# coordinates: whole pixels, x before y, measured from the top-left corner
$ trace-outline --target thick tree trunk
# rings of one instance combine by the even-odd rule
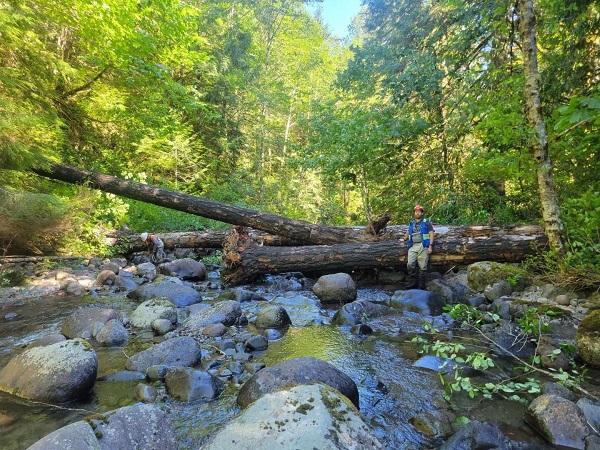
[[[197,215],[235,225],[245,226],[290,239],[296,242],[318,244],[327,244],[345,242],[359,242],[380,239],[367,233],[362,229],[357,229],[349,227],[340,227],[312,224],[308,222],[289,219],[285,217],[200,198],[190,195],[140,183],[108,175],[82,170],[65,165],[57,164],[48,169],[35,169],[37,174],[53,179],[75,184],[80,184],[118,195]]]
[[[562,234],[562,223],[560,219],[559,203],[552,176],[552,166],[548,151],[548,140],[541,106],[540,89],[540,77],[537,60],[536,33],[536,21],[533,0],[518,0],[519,24],[522,42],[525,80],[524,92],[527,111],[527,117],[530,124],[535,129],[535,138],[532,142],[532,152],[537,164],[537,174],[540,198],[545,229],[551,247],[559,251],[563,251]]]
[[[407,249],[402,241],[393,240],[365,243],[351,243],[322,246],[282,247],[255,246],[245,235],[238,235],[234,232],[230,235],[224,248],[225,254],[225,269],[223,274],[226,282],[233,284],[239,284],[252,281],[261,274],[297,271],[308,273],[327,273],[389,267],[400,267],[406,264]],[[443,267],[466,264],[483,260],[489,260],[501,262],[519,262],[540,247],[546,245],[547,240],[541,228],[536,226],[523,226],[511,228],[490,230],[490,227],[438,227],[435,242],[435,249],[431,259],[432,266]],[[487,233],[482,233],[482,229],[487,229]]]

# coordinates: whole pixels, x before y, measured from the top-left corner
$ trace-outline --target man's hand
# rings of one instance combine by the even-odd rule
[[[431,246],[430,245],[427,249],[427,253],[430,254],[432,254],[432,250],[433,250]]]

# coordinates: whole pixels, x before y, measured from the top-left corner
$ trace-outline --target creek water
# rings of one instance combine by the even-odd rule
[[[329,362],[351,377],[359,388],[361,414],[387,448],[402,449],[432,448],[440,444],[423,436],[409,422],[414,416],[444,408],[448,409],[437,374],[412,366],[419,355],[417,349],[405,336],[377,333],[366,337],[354,335],[347,329],[327,324],[334,311],[319,308],[317,302],[294,302],[294,297],[300,295],[310,298],[310,292],[284,294],[275,292],[269,297],[285,304],[291,315],[321,324],[290,328],[281,340],[270,342],[268,349],[255,355],[254,361],[272,365],[287,359],[304,356],[312,356]],[[88,398],[59,407],[30,402],[0,392],[0,448],[8,450],[22,450],[53,430],[91,414],[104,412],[134,403],[134,387],[140,381],[111,382],[98,380]],[[92,298],[88,297],[42,298],[3,308],[2,315],[15,311],[17,318],[11,321],[0,321],[0,367],[4,366],[10,358],[34,340],[58,331],[61,321],[79,307],[86,305],[109,306],[125,313],[131,312],[137,305],[125,297],[115,296]],[[167,400],[164,406],[170,412],[181,449],[197,449],[217,429],[241,411],[236,404],[237,387],[229,383],[217,400],[207,403],[197,402],[188,404]],[[523,422],[524,406],[516,402],[484,401],[458,397],[452,406],[456,415],[464,415],[476,419],[497,421],[511,437],[541,444],[538,438]],[[132,334],[126,348],[96,347],[99,363],[98,377],[123,369],[127,356],[143,349],[160,340],[148,333]],[[260,306],[255,301],[241,304],[249,315]],[[358,295],[378,294],[376,290]]]

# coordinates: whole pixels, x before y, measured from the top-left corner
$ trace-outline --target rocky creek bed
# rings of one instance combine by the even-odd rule
[[[236,288],[222,287],[217,269],[185,257],[157,267],[145,261],[94,260],[52,268],[31,264],[21,269],[28,277],[24,287],[0,289],[0,447],[4,449],[61,448],[76,444],[80,448],[385,448],[396,449],[445,448],[551,448],[555,445],[592,450],[599,447],[600,405],[541,376],[542,390],[518,402],[500,398],[484,399],[460,393],[446,401],[439,373],[451,378],[450,366],[435,356],[418,353],[422,348],[412,337],[426,336],[448,341],[482,337],[442,312],[444,304],[467,304],[498,316],[497,323],[486,324],[495,340],[527,359],[530,343],[515,340],[515,321],[530,305],[557,308],[543,342],[546,353],[556,355],[545,362],[545,370],[560,370],[564,361],[553,350],[578,343],[590,370],[582,387],[597,397],[600,380],[593,363],[600,353],[592,300],[561,292],[554,287],[510,284],[498,266],[480,262],[465,271],[431,279],[427,291],[402,290],[402,276],[390,274],[385,284],[357,288],[349,274],[335,274],[312,281],[298,273],[267,277],[263,282]],[[494,369],[472,374],[472,382],[492,382],[499,373],[516,376],[514,359],[497,357]],[[585,336],[575,334],[580,321],[588,316]]]

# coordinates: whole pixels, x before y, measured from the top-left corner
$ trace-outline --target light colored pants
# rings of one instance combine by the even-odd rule
[[[407,268],[409,272],[414,272],[416,268],[417,263],[421,271],[427,270],[429,258],[429,254],[427,248],[423,247],[422,243],[414,243],[408,251]]]

